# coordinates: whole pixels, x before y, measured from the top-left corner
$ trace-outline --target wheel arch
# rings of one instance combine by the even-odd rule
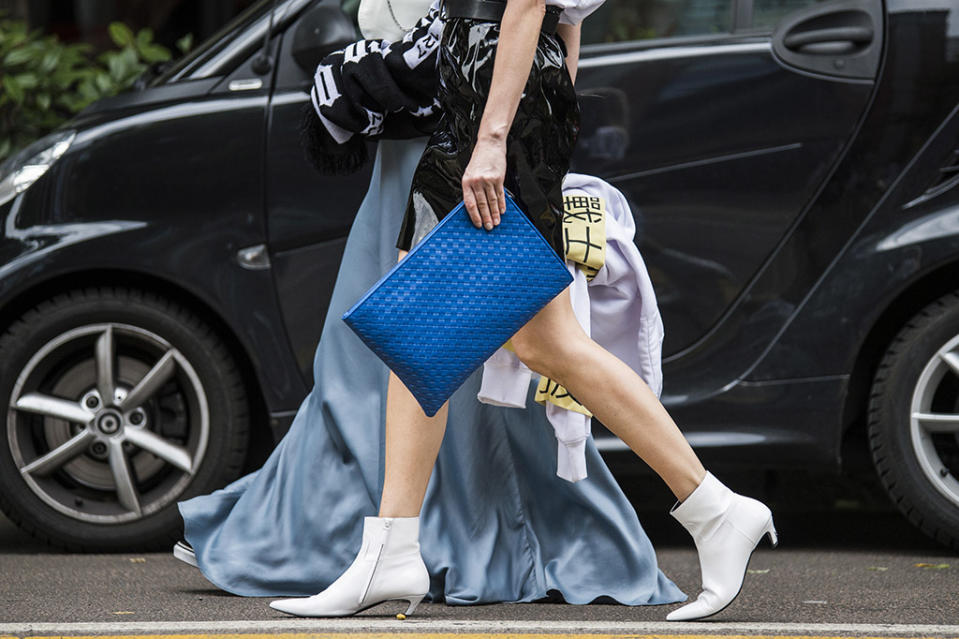
[[[844,402],[842,420],[844,448],[850,440],[859,441],[860,436],[865,443],[866,416],[869,394],[879,364],[888,346],[896,335],[917,312],[940,297],[959,289],[959,258],[927,272],[904,287],[879,313],[858,349],[851,371],[849,389]],[[843,460],[850,456],[844,453]]]
[[[0,332],[2,332],[26,311],[44,300],[72,290],[101,286],[134,288],[159,295],[178,303],[196,314],[207,323],[235,357],[248,397],[251,420],[251,439],[244,472],[255,469],[261,465],[274,444],[266,404],[250,353],[222,315],[195,293],[166,279],[147,273],[117,269],[89,269],[56,275],[38,282],[19,292],[0,308]]]

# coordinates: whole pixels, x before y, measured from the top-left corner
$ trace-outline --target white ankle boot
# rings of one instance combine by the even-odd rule
[[[696,600],[670,613],[666,619],[672,621],[684,621],[702,618],[720,612],[739,594],[751,554],[764,534],[769,534],[773,547],[777,546],[778,540],[769,508],[759,501],[734,493],[708,472],[702,482],[685,500],[672,508],[670,514],[682,524],[693,537],[698,553],[702,577],[703,591]]]
[[[406,600],[409,605],[405,614],[410,616],[429,589],[429,575],[421,557],[418,539],[419,517],[389,518],[365,517],[361,550],[347,570],[324,591],[311,597],[279,600],[270,603],[271,608],[299,616],[322,617],[349,616],[387,600]]]

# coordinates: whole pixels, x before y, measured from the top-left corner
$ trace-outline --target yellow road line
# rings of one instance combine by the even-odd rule
[[[394,632],[371,633],[361,632],[357,633],[343,632],[317,633],[235,633],[217,634],[213,633],[197,634],[152,634],[147,632],[133,635],[63,635],[31,636],[24,639],[227,639],[395,639],[399,635],[410,635],[424,639],[688,639],[850,639],[850,636],[786,635],[754,634],[749,635],[705,634],[620,634],[598,633],[511,633],[507,632],[485,633],[420,633],[413,631],[398,630]],[[856,639],[906,639],[908,638],[886,637],[856,637]],[[907,639],[944,639],[941,637],[911,637]],[[18,639],[13,636],[0,636],[0,639]]]

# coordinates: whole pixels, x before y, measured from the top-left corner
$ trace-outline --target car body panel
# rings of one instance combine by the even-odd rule
[[[896,182],[793,316],[782,334],[748,376],[754,380],[810,376],[810,374],[851,373],[856,358],[871,329],[900,295],[942,269],[959,265],[959,189],[949,188],[927,198],[922,196],[939,182],[941,169],[954,161],[959,140],[959,110],[955,108],[908,165],[896,178]],[[809,340],[810,331],[817,327],[830,327],[817,333],[815,343]],[[947,292],[933,289],[926,298]],[[959,100],[959,85],[954,85],[955,98]]]
[[[597,55],[585,49],[576,88],[583,95],[584,131],[572,169],[597,174],[621,189],[631,202],[637,222],[637,243],[649,263],[667,330],[664,348],[668,359],[681,359],[683,352],[719,329],[743,292],[788,233],[854,133],[873,91],[873,81],[815,76],[783,65],[772,53],[772,36],[731,34],[724,38],[711,37],[700,43],[666,40],[616,48],[600,47]],[[627,143],[617,155],[596,143],[591,134],[622,126]]]
[[[328,176],[319,173],[307,161],[300,134],[305,109],[310,107],[308,92],[312,82],[312,73],[295,62],[293,55],[294,32],[300,24],[295,21],[282,37],[275,84],[269,108],[270,123],[267,137],[266,168],[266,223],[277,296],[300,370],[307,385],[312,385],[313,357],[326,316],[330,298],[349,230],[368,187],[372,168],[372,161],[351,175]],[[300,20],[308,22],[312,17],[304,13]],[[370,154],[375,153],[375,145],[370,144]]]
[[[902,3],[891,14],[892,47],[888,53],[883,81],[861,133],[801,229],[808,240],[793,252],[800,258],[788,268],[807,273],[789,300],[797,306],[791,311],[789,326],[747,375],[753,380],[852,373],[851,363],[863,335],[893,299],[916,280],[950,262],[959,262],[959,231],[954,220],[959,191],[938,189],[935,198],[923,195],[944,181],[942,169],[953,163],[959,140],[959,62],[956,32],[951,42],[946,37],[950,15],[946,10],[932,11],[934,2],[921,6]],[[863,217],[837,218],[828,203],[843,203],[845,209],[868,212]],[[831,242],[823,230],[840,222],[849,231]],[[814,323],[831,330],[814,332],[819,339],[813,345],[799,335],[808,335]],[[952,8],[952,21],[959,12],[959,2],[943,0],[936,5]],[[810,269],[804,261],[814,257],[823,268]],[[806,357],[795,357],[799,350],[807,350]],[[923,47],[910,46],[921,40]]]
[[[269,272],[256,272],[241,268],[236,255],[241,248],[264,243],[263,198],[263,153],[267,95],[224,95],[210,92],[210,86],[197,83],[198,95],[172,102],[143,97],[136,103],[76,120],[78,134],[69,152],[40,180],[15,200],[5,220],[0,254],[17,255],[4,263],[0,287],[0,308],[27,289],[68,273],[101,270],[139,272],[171,282],[205,302],[233,331],[255,366],[267,406],[294,407],[307,389],[297,373],[278,309]]]

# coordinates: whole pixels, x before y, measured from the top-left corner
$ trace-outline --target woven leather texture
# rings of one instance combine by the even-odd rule
[[[462,202],[456,207],[342,317],[373,352],[382,359],[414,395],[427,415],[433,416],[464,380],[534,315],[573,280],[567,268],[513,200],[507,194],[507,208],[499,225],[488,231],[474,227]]]

